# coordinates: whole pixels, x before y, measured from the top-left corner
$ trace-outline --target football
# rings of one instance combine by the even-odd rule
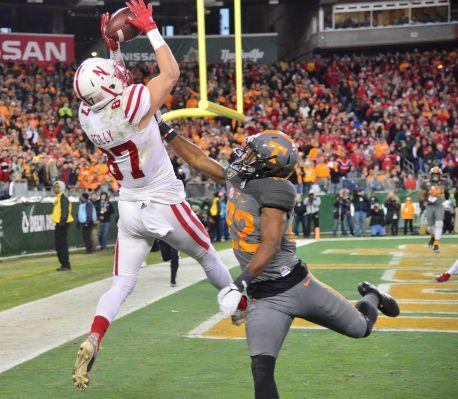
[[[136,16],[126,7],[120,9],[113,14],[110,19],[108,23],[106,32],[107,36],[112,38],[120,43],[125,42],[132,40],[142,33],[141,32],[126,22],[126,18],[129,17],[133,18]]]

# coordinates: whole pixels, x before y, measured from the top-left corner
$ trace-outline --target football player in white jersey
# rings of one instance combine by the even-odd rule
[[[106,155],[110,171],[120,185],[118,236],[116,240],[112,288],[100,298],[89,336],[80,346],[73,374],[74,385],[79,389],[86,389],[89,383],[88,373],[92,366],[103,336],[125,300],[135,287],[140,266],[146,258],[155,239],[160,239],[197,260],[202,266],[211,284],[220,289],[230,284],[232,279],[227,269],[218,257],[205,229],[186,201],[183,185],[176,177],[170,160],[163,145],[157,122],[154,115],[171,91],[179,76],[179,68],[173,55],[161,36],[153,19],[151,4],[145,5],[143,0],[131,0],[127,5],[136,17],[126,21],[146,34],[154,48],[160,73],[146,85],[132,83],[131,75],[124,66],[118,43],[106,37],[105,30],[110,15],[106,14],[102,17],[102,36],[110,49],[112,59],[92,58],[83,62],[75,73],[74,88],[81,102],[79,117],[83,129],[90,140]]]

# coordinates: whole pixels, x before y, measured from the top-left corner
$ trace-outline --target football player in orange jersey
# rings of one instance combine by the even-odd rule
[[[439,244],[443,228],[444,210],[443,206],[444,196],[444,192],[446,183],[442,178],[442,174],[441,170],[438,166],[434,166],[430,172],[430,178],[423,183],[422,188],[421,195],[424,199],[426,207],[425,209],[428,228],[428,231],[431,236],[429,243],[429,247],[433,247],[434,252],[439,253]]]

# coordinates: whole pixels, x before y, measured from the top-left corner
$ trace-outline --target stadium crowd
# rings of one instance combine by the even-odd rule
[[[295,140],[302,157],[293,180],[299,192],[306,194],[313,184],[318,184],[321,191],[336,193],[342,188],[382,191],[416,190],[418,177],[436,163],[456,183],[458,162],[458,123],[457,96],[458,60],[456,52],[443,50],[370,55],[316,56],[304,63],[279,63],[272,65],[246,65],[244,71],[246,123],[241,127],[225,118],[177,120],[179,130],[224,163],[229,163],[233,147],[240,145],[245,137],[265,129],[278,129],[287,133]],[[116,184],[110,176],[102,155],[86,138],[77,121],[78,103],[73,93],[72,85],[75,68],[57,64],[43,69],[32,65],[11,64],[0,64],[0,198],[7,198],[14,193],[14,182],[26,181],[29,189],[48,190],[55,179],[61,179],[72,191],[117,190]],[[234,69],[229,65],[214,65],[209,68],[208,89],[210,99],[227,106],[235,106]],[[181,77],[178,85],[164,106],[164,110],[197,106],[198,94],[191,89],[197,86],[197,66],[193,64],[181,65]],[[132,69],[137,82],[146,82],[156,66],[138,64]],[[187,174],[188,180],[200,182],[200,178]]]

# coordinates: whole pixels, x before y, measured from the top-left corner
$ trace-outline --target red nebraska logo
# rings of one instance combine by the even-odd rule
[[[34,61],[41,66],[60,62],[68,64],[74,62],[74,39],[73,35],[56,35],[34,34],[20,34],[13,33],[11,34],[0,34],[0,59],[5,62],[10,61],[17,61],[27,63]]]

